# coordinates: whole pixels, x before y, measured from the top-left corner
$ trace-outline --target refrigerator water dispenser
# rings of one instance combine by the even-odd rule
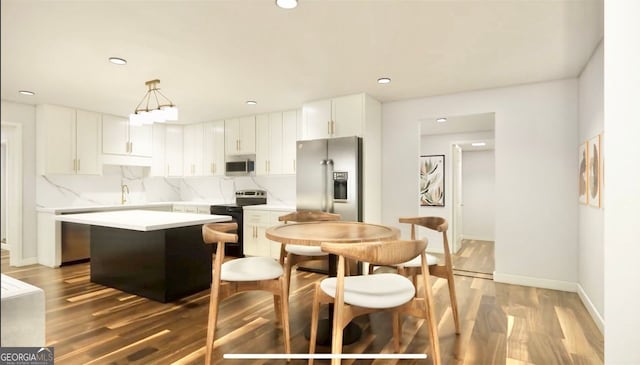
[[[342,201],[346,201],[348,198],[348,172],[333,172],[334,194],[334,201],[338,202]]]

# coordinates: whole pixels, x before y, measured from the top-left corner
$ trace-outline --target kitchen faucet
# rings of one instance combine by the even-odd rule
[[[129,193],[129,189],[127,185],[126,184],[122,184],[121,187],[121,204],[124,205],[127,201],[127,197]]]

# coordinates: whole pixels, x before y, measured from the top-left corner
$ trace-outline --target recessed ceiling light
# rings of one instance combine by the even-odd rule
[[[123,65],[127,64],[127,61],[125,59],[117,57],[110,57],[109,60],[112,63],[118,65]]]
[[[435,120],[437,121],[435,122],[439,123],[443,123],[447,121],[447,118],[439,118]]]
[[[292,9],[296,7],[297,7],[298,4],[297,0],[276,0],[276,5],[281,8],[286,9]]]
[[[256,105],[257,103],[258,102],[253,100],[250,100],[246,101],[246,104],[249,105]]]
[[[34,92],[26,90],[20,90],[19,93],[23,95],[34,96],[35,94]]]
[[[376,81],[380,84],[387,84],[391,82],[391,79],[386,77],[382,77],[384,78],[380,78]]]
[[[484,142],[475,142],[471,144],[472,146],[477,147],[486,146],[486,143]]]

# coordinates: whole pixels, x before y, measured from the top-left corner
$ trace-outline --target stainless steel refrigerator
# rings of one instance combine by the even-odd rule
[[[343,137],[339,138],[297,141],[296,160],[297,158],[296,185],[297,192],[296,201],[296,210],[319,210],[341,214],[341,220],[350,221],[362,221],[363,214],[362,209],[362,139],[358,137]]]

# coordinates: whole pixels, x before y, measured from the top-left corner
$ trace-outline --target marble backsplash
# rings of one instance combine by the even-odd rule
[[[104,165],[102,176],[57,175],[38,176],[36,183],[36,202],[38,207],[60,207],[106,205],[119,205],[121,198],[121,185],[127,185],[129,192],[127,200],[130,204],[175,201],[203,201],[220,204],[235,202],[235,191],[246,189],[260,189],[268,191],[268,204],[295,206],[295,175],[231,177],[200,177],[178,178],[148,177],[148,168],[140,167]]]

